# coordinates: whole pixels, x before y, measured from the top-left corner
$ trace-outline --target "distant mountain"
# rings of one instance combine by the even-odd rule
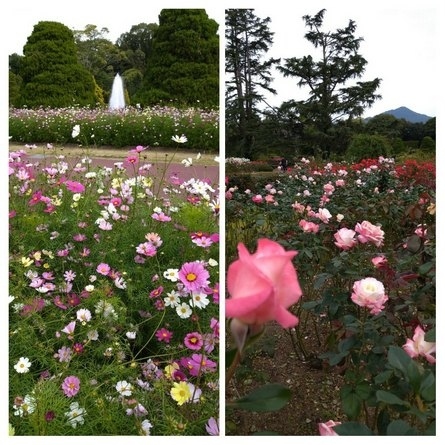
[[[424,123],[432,118],[426,115],[415,112],[403,106],[396,109],[390,110],[380,113],[381,114],[389,114],[399,119],[404,119],[408,122],[415,123]]]

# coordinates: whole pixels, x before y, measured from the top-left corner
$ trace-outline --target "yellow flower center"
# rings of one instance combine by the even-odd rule
[[[196,274],[192,273],[188,273],[186,276],[187,281],[192,282],[196,280],[197,276]]]

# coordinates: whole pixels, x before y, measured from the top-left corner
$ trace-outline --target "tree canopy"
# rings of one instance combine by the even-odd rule
[[[297,86],[309,88],[309,99],[302,101],[291,101],[291,105],[297,109],[302,121],[311,132],[311,143],[329,156],[330,149],[335,145],[335,135],[332,131],[334,123],[346,118],[351,120],[362,115],[366,107],[370,106],[381,97],[375,93],[381,82],[381,78],[376,78],[370,81],[355,81],[363,76],[367,62],[365,58],[358,53],[362,39],[355,36],[356,24],[352,19],[346,27],[335,31],[323,31],[323,22],[326,9],[321,9],[315,16],[306,15],[302,17],[309,30],[304,36],[320,52],[318,60],[311,55],[288,58],[278,69],[286,77],[294,77],[298,79]]]
[[[226,47],[226,73],[227,77],[225,87],[226,109],[226,137],[228,152],[233,155],[240,153],[247,158],[251,157],[254,144],[254,136],[258,131],[260,116],[258,105],[264,100],[264,92],[268,91],[274,94],[277,92],[270,86],[272,81],[271,68],[281,60],[272,58],[267,59],[263,58],[273,43],[273,33],[269,30],[270,17],[262,19],[254,14],[254,9],[230,9],[226,11],[225,29]]]
[[[60,107],[76,105],[95,105],[96,101],[95,92],[96,85],[92,74],[77,60],[77,49],[72,31],[60,22],[42,21],[35,26],[24,47],[24,56],[21,60],[20,67],[20,76],[22,80],[22,86],[20,94],[20,105],[26,105],[30,107],[41,106]]]
[[[140,93],[136,95],[139,102],[143,104],[153,104],[162,101],[172,101],[177,104],[208,106],[217,106],[219,102],[219,51],[218,24],[214,20],[209,18],[204,9],[163,9],[159,16],[159,26],[154,32],[150,56],[144,78],[143,87]]]

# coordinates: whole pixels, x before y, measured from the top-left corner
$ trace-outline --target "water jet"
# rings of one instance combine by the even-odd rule
[[[124,89],[123,84],[123,80],[119,73],[117,73],[113,81],[111,93],[109,103],[109,110],[116,110],[125,108],[126,104],[125,103]]]

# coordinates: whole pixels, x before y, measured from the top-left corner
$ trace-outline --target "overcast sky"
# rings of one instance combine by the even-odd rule
[[[383,97],[365,112],[365,117],[404,105],[415,111],[432,116],[436,116],[439,99],[437,93],[439,79],[437,55],[438,48],[439,16],[442,0],[396,0],[376,1],[338,0],[334,1],[306,0],[296,2],[279,0],[233,1],[163,1],[161,7],[143,1],[131,0],[116,2],[96,2],[92,0],[77,0],[69,3],[51,0],[15,0],[6,3],[6,13],[2,13],[1,39],[3,54],[22,53],[23,47],[35,24],[43,20],[59,21],[72,29],[84,29],[85,25],[92,24],[109,29],[108,39],[114,42],[121,34],[130,30],[133,24],[157,22],[161,8],[180,7],[205,8],[209,16],[220,24],[220,35],[223,36],[224,8],[242,8],[253,7],[257,16],[271,18],[270,29],[274,34],[274,43],[268,56],[285,58],[316,54],[316,50],[304,38],[306,29],[302,16],[315,14],[322,9],[326,9],[324,29],[328,31],[346,27],[350,18],[357,23],[356,37],[364,37],[359,51],[369,63],[362,80],[371,80],[376,77],[383,78],[378,93]],[[276,106],[289,99],[304,99],[306,93],[297,87],[297,79],[284,79],[279,72],[274,72],[275,81],[273,86],[278,92],[278,96],[266,98],[271,105]]]
[[[346,27],[351,19],[356,22],[357,28],[354,36],[363,38],[359,52],[368,62],[362,81],[371,80],[377,77],[382,79],[381,86],[377,91],[383,98],[375,102],[373,108],[365,110],[365,117],[402,106],[406,106],[414,111],[436,117],[438,103],[437,92],[439,84],[439,76],[437,69],[436,52],[438,48],[438,36],[439,18],[438,9],[439,1],[424,0],[420,1],[341,1],[326,1],[312,0],[295,3],[291,10],[276,7],[274,1],[255,7],[255,15],[262,18],[270,17],[271,21],[269,28],[274,33],[274,42],[268,56],[280,58],[300,57],[311,54],[315,57],[320,53],[303,36],[308,30],[302,17],[306,15],[313,16],[322,9],[326,9],[323,30],[330,31]],[[285,78],[276,72],[274,86],[278,93],[277,97],[269,96],[270,105],[280,105],[284,100],[305,98],[305,92],[297,87],[298,78]]]

